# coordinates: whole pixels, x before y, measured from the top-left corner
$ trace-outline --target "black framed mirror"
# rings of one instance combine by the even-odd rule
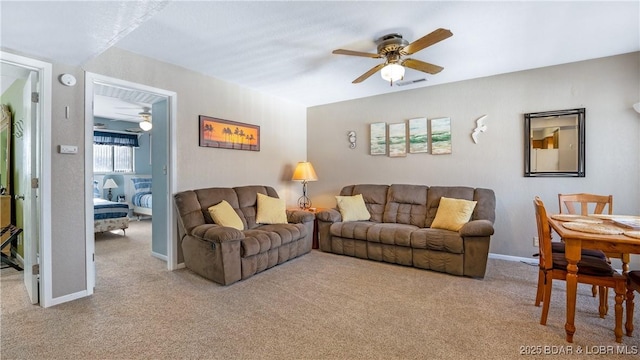
[[[585,108],[531,113],[524,114],[525,155],[525,177],[585,177]]]

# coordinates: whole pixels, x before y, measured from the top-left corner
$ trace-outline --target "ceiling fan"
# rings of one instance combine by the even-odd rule
[[[151,119],[152,119],[150,110],[152,109],[148,107],[144,107],[142,112],[137,113],[143,119],[139,124],[139,126],[142,130],[147,131],[151,130],[152,126]]]
[[[375,73],[380,70],[382,78],[389,81],[392,86],[394,82],[404,78],[405,67],[431,74],[436,74],[443,70],[442,67],[411,58],[404,58],[404,56],[411,55],[427,47],[437,43],[452,36],[452,32],[447,29],[440,28],[411,43],[406,40],[399,34],[395,33],[384,35],[376,41],[377,45],[377,54],[341,49],[335,50],[331,53],[336,54],[376,58],[385,58],[385,62],[377,65],[353,81],[354,84],[362,82]]]
[[[116,114],[124,115],[133,119],[139,121],[139,125],[141,129],[145,131],[149,131],[152,127],[152,122],[151,124],[152,117],[151,108],[146,106],[142,106],[142,111],[138,112],[136,116],[130,113],[118,113]],[[139,107],[116,107],[122,109],[136,109]]]

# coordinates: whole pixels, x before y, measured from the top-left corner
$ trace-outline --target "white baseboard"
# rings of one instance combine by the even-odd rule
[[[533,258],[529,258],[513,256],[500,254],[489,253],[489,258],[493,259],[497,259],[509,261],[522,262],[532,264],[538,264],[540,260]]]
[[[168,261],[168,257],[165,255],[157,253],[152,251],[151,254],[154,257],[160,259],[164,261]]]

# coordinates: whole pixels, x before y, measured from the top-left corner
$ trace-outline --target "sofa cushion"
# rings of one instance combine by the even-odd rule
[[[427,195],[427,215],[425,221],[425,227],[431,227],[433,221],[438,211],[440,200],[443,197],[468,200],[474,200],[475,190],[474,188],[466,187],[455,187],[433,186],[434,187],[429,187]]]
[[[241,240],[241,256],[243,258],[266,252],[270,250],[275,249],[281,246],[306,237],[308,233],[304,224],[270,224],[268,225],[263,225],[257,228],[243,231],[245,238]]]
[[[440,229],[426,228],[425,228],[414,231],[411,235],[411,247],[414,248],[440,251],[457,254],[461,254],[464,253],[464,242],[462,237],[458,233]]]
[[[369,229],[377,223],[366,221],[360,222],[338,222],[331,224],[330,229],[330,235],[345,238],[361,240],[367,240],[367,233]]]
[[[377,222],[382,222],[387,196],[389,185],[378,185],[363,184],[359,185],[344,186],[339,195],[344,196],[350,196],[360,194],[362,194],[367,208],[371,216],[370,221]]]
[[[279,247],[282,243],[281,237],[277,233],[263,230],[254,229],[244,231],[245,238],[241,240],[241,257],[247,257],[266,252],[271,249]]]
[[[287,222],[286,205],[284,200],[277,198],[271,197],[257,192],[257,207],[256,222],[260,224],[286,224]]]
[[[471,201],[460,199],[454,199],[442,197],[439,204],[435,219],[432,223],[431,228],[444,229],[454,231],[459,231],[462,226],[468,222],[477,203],[476,201]]]
[[[395,184],[390,186],[388,190],[387,201],[383,216],[383,222],[388,223],[394,223],[409,224],[421,227],[425,227],[425,221],[427,209],[426,207],[428,187],[423,185],[413,185]]]
[[[411,243],[411,233],[419,228],[413,225],[386,223],[379,223],[369,228],[367,234],[367,240],[370,242],[375,242],[379,243],[409,247]]]
[[[293,241],[306,237],[308,234],[307,227],[300,223],[296,223],[294,224],[276,224],[262,225],[257,229],[264,231],[272,232],[277,234],[281,240],[281,244],[287,244]]]
[[[244,230],[244,225],[240,217],[227,201],[223,200],[221,202],[215,205],[208,208],[209,213],[216,224],[222,226],[227,227],[231,227],[240,230]]]
[[[227,201],[233,209],[238,209],[239,207],[238,199],[235,191],[230,188],[208,188],[204,189],[193,190],[193,193],[197,199],[191,199],[193,203],[199,206],[204,218],[205,223],[213,224],[214,222],[208,210],[212,206],[218,204],[223,200]],[[239,213],[239,217],[243,218],[243,214]]]
[[[336,196],[337,206],[341,214],[343,222],[356,221],[369,220],[371,216],[366,207],[362,194],[358,194],[353,196]]]

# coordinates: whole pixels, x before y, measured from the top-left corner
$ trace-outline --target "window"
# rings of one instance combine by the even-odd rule
[[[94,156],[94,172],[114,172],[129,173],[134,172],[134,147],[138,147],[138,139],[136,135],[128,134],[112,133],[101,131],[94,131],[94,138],[93,152]]]
[[[100,144],[93,144],[94,164],[93,172],[120,172],[129,173],[134,171],[134,160],[133,153],[134,155],[133,147],[125,146],[104,145]]]

